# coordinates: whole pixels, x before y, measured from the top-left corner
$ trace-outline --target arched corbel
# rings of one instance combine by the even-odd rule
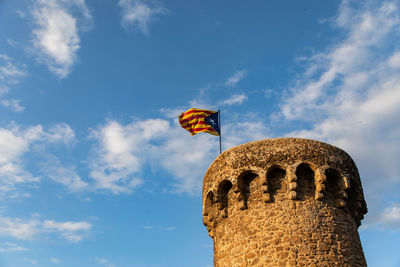
[[[289,191],[288,194],[290,199],[294,200],[297,199],[297,178],[296,171],[298,166],[304,162],[298,162],[294,164],[287,167],[286,171],[287,175]]]
[[[337,206],[341,208],[345,207],[348,199],[348,194],[347,192],[350,188],[350,179],[337,170],[336,170],[339,174],[341,178],[340,189],[339,194],[339,198],[337,202]]]
[[[326,178],[325,172],[329,167],[328,165],[324,165],[315,169],[315,187],[316,185],[315,198],[317,200],[321,200],[324,198],[325,194],[327,177]]]

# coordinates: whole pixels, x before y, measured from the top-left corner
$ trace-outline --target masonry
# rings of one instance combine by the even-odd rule
[[[205,175],[203,183],[203,221],[214,243],[214,267],[232,266],[367,266],[358,233],[358,228],[367,209],[357,168],[350,156],[342,150],[332,145],[312,140],[296,138],[279,138],[258,141],[241,145],[224,152],[212,163]]]

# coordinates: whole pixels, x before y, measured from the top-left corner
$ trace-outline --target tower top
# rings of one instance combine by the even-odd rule
[[[220,194],[224,186],[232,186],[235,193],[239,192],[242,182],[240,178],[247,174],[251,174],[261,177],[263,185],[267,185],[266,179],[269,172],[277,168],[285,170],[289,185],[287,196],[290,200],[305,198],[301,194],[302,189],[296,187],[297,177],[296,171],[303,165],[309,166],[315,175],[315,199],[321,201],[326,200],[339,207],[347,206],[358,227],[367,212],[367,208],[357,167],[350,156],[340,148],[323,142],[300,138],[277,138],[251,142],[234,147],[220,154],[207,170],[203,183],[203,212],[205,207],[207,194],[213,193],[218,203]],[[340,178],[337,184],[327,183],[327,176],[335,175]],[[336,190],[333,195],[333,199],[327,199],[327,191],[331,191]],[[273,201],[267,192],[263,192],[267,195],[264,198],[265,202]]]
[[[318,141],[296,138],[278,138],[252,142],[235,147],[219,155],[206,172],[203,183],[203,221],[214,243],[214,262],[216,267],[233,266],[361,266],[366,265],[357,229],[367,211],[358,170],[350,156],[342,150],[334,146]]]

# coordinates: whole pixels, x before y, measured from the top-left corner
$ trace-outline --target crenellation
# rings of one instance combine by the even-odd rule
[[[205,175],[203,187],[203,221],[206,226],[210,236],[214,241],[214,261],[216,266],[312,266],[312,264],[330,266],[334,263],[341,266],[366,266],[357,230],[360,222],[367,210],[356,166],[346,152],[328,144],[311,140],[292,138],[278,138],[245,144],[231,149],[221,154],[212,164]]]

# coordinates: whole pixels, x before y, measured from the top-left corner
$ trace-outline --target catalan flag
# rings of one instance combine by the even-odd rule
[[[200,132],[206,132],[215,135],[220,136],[220,130],[219,113],[218,111],[214,111],[199,109],[192,108],[182,113],[179,117],[179,121],[182,127],[190,132],[192,136]]]

